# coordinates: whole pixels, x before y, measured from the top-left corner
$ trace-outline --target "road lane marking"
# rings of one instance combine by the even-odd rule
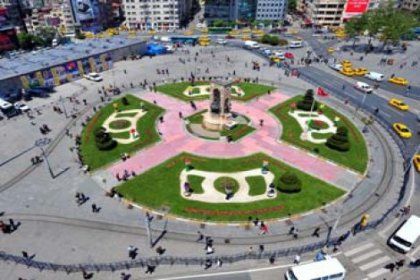
[[[374,246],[374,244],[372,243],[368,243],[366,244],[365,244],[361,246],[346,252],[344,252],[344,255],[348,257],[349,257],[358,253],[369,248]]]
[[[392,258],[385,256],[376,260],[365,264],[366,265],[360,266],[360,268],[363,272],[364,271],[369,269],[373,267],[388,261]]]
[[[378,249],[376,249],[374,250],[369,252],[356,258],[352,259],[352,262],[357,263],[358,263],[369,258],[379,254],[383,252],[382,251]]]
[[[384,268],[381,268],[371,273],[367,274],[368,277],[372,279],[373,278],[375,278],[388,272],[390,270],[388,270]]]

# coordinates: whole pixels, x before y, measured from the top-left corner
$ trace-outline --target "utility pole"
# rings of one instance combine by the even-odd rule
[[[153,243],[151,231],[151,221],[148,215],[146,215],[145,218],[145,223],[146,227],[147,235],[149,242],[150,248],[154,247],[153,246]]]
[[[68,118],[68,116],[66,108],[64,103],[65,99],[61,96],[60,95],[59,101],[60,101],[63,108],[64,113],[66,118]]]
[[[35,146],[39,148],[41,148],[40,149],[45,160],[46,161],[49,172],[53,180],[54,178],[55,180],[55,175],[54,175],[50,164],[46,152],[45,154],[45,150],[42,148],[47,145],[51,142],[51,139],[47,138],[42,138],[37,140],[36,139]]]

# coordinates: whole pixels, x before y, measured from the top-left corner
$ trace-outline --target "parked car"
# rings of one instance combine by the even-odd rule
[[[217,39],[217,44],[224,45],[228,44],[226,43],[228,42],[224,39],[221,38]]]
[[[333,69],[333,70],[340,71],[344,68],[343,67],[341,64],[329,64],[329,67]]]
[[[88,74],[85,74],[84,77],[89,80],[96,81],[94,82],[99,82],[103,80],[103,79],[98,73],[92,72]]]
[[[393,98],[389,100],[389,105],[394,107],[400,110],[405,111],[409,110],[409,105],[405,104],[402,100],[394,98]]]
[[[420,154],[416,154],[413,159],[413,164],[417,171],[418,172],[420,172]]]
[[[366,83],[362,82],[358,82],[360,81],[356,82],[355,86],[354,86],[357,90],[367,93],[372,93],[373,91],[372,87]]]
[[[14,102],[14,107],[21,112],[26,112],[32,110],[24,103],[20,102],[16,102],[15,104]]]
[[[402,138],[403,138],[407,139],[412,137],[412,133],[408,127],[405,124],[401,123],[394,123],[393,126],[394,129],[398,135]]]

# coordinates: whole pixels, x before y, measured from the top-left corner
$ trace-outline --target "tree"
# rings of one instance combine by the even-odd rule
[[[345,25],[345,31],[348,36],[349,37],[353,39],[353,48],[355,47],[357,36],[361,35],[361,33],[367,29],[367,17],[365,14],[360,17],[354,17],[347,21]]]
[[[302,100],[297,103],[297,108],[301,110],[307,111],[311,111],[311,110],[315,111],[317,108],[317,103],[314,98],[314,92],[312,89],[308,89],[305,94],[305,95]]]
[[[57,32],[55,28],[51,27],[41,27],[36,30],[36,34],[43,40],[44,46],[51,46],[52,42],[52,41],[56,36]]]
[[[220,19],[217,19],[213,21],[212,24],[213,27],[224,27],[226,26],[226,22],[225,21]]]
[[[289,0],[288,3],[288,10],[291,12],[295,12],[297,9],[297,0]]]
[[[342,152],[348,151],[350,148],[350,143],[348,139],[348,130],[347,128],[342,126],[337,128],[337,132],[335,134],[328,138],[326,144],[329,148]]]
[[[393,9],[387,12],[386,21],[381,32],[380,40],[383,41],[383,48],[390,43],[395,45],[399,43],[401,39],[401,36],[409,32],[415,25],[415,21],[413,16],[409,16],[411,14],[398,10]]]
[[[112,139],[111,135],[107,132],[106,132],[105,128],[101,127],[100,127],[95,130],[95,139],[96,147],[100,150],[110,150],[116,147],[117,146],[117,142],[113,139]]]
[[[26,33],[27,32],[22,32],[17,35],[17,36],[20,48],[27,50],[31,50],[32,49],[34,44],[33,44],[32,40],[33,38],[32,34]]]
[[[301,185],[302,185],[301,181],[297,176],[295,173],[289,172],[285,172],[279,179],[278,185],[278,189],[283,192],[289,193],[293,193],[300,192],[301,190]]]

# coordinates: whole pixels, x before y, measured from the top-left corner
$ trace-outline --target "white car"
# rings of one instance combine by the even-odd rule
[[[26,112],[31,110],[27,105],[21,102],[18,102],[14,103],[14,105],[15,109],[22,112]]]
[[[329,67],[337,71],[341,71],[343,67],[341,64],[329,64]]]
[[[276,51],[272,54],[277,57],[278,57],[278,58],[283,60],[285,59],[285,55],[284,52],[280,51]]]
[[[372,93],[373,91],[372,87],[366,83],[362,82],[356,82],[356,85],[354,87],[359,90],[366,93]]]
[[[94,82],[99,82],[103,80],[103,78],[97,73],[94,72],[84,75],[85,78],[89,80],[96,81]]]
[[[221,38],[217,39],[217,44],[224,45],[228,44],[226,43],[228,42],[224,39]]]

